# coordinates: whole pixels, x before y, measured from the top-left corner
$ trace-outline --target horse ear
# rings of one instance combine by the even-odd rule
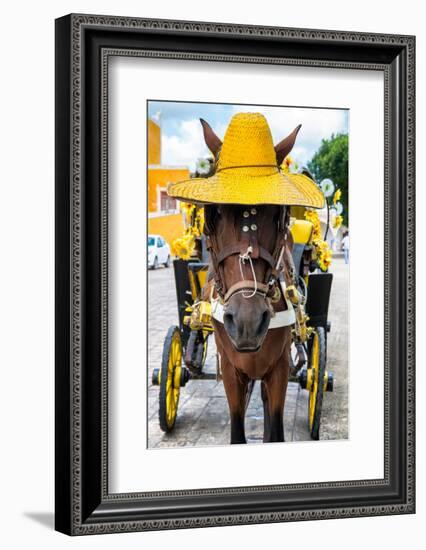
[[[207,146],[214,156],[216,158],[219,151],[222,145],[222,142],[215,133],[211,127],[204,119],[200,118],[201,125],[202,125],[205,142]]]
[[[289,154],[293,147],[298,133],[302,125],[300,124],[293,130],[294,131],[290,134],[275,146],[276,157],[277,159],[277,164],[280,166],[287,155]]]

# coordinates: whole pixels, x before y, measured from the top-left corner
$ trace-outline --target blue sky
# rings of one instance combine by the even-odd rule
[[[242,111],[259,112],[264,114],[270,126],[274,142],[277,143],[289,134],[299,123],[303,124],[291,155],[296,162],[301,165],[306,164],[312,157],[321,144],[322,139],[328,138],[333,134],[349,132],[349,111],[341,109],[324,109],[300,107],[269,107],[245,105],[166,102],[162,101],[148,101],[148,116],[159,120],[162,131],[162,164],[176,166],[185,165],[194,170],[197,159],[210,156],[210,152],[205,145],[199,118],[204,118],[222,140],[232,115]]]

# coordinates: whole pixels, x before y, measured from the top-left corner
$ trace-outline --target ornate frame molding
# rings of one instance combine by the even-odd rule
[[[83,15],[70,15],[57,21],[57,246],[57,324],[57,450],[57,529],[75,535],[145,530],[290,521],[407,513],[414,512],[414,290],[414,228],[415,80],[414,37],[315,30]],[[107,140],[108,110],[108,59],[112,56],[125,56],[290,65],[383,71],[385,80],[385,433],[385,479],[323,483],[148,493],[108,494],[107,451],[108,355],[107,351],[108,287],[108,227],[107,204],[108,199]],[[337,494],[339,490],[388,489],[392,486],[394,496],[384,495],[381,504],[321,506],[301,511],[283,506],[272,511],[259,505],[247,513],[236,506],[227,514],[190,514],[172,518],[170,513],[154,517],[141,507],[139,512],[130,514],[128,507],[135,509],[144,499],[214,497],[259,495],[302,494],[309,490],[326,490]],[[255,55],[251,53],[188,51],[183,43],[181,51],[166,48],[134,47],[121,43],[123,35],[133,42],[138,35],[148,42],[152,37],[190,38],[196,42],[211,36],[226,49],[224,36],[234,40],[240,49],[257,39],[266,51],[276,49],[274,55]],[[99,338],[93,357],[99,357],[98,387],[87,387],[87,349],[91,344],[85,329],[87,310],[88,271],[92,267],[88,249],[96,251],[98,281],[96,302]],[[86,456],[92,452],[85,438],[88,410],[84,408],[88,394],[97,390],[101,393],[95,418],[99,447],[88,465]],[[87,216],[88,170],[94,170],[99,182],[99,212]],[[99,167],[88,168],[88,126],[100,134]],[[399,491],[395,487],[395,458],[391,443],[396,436],[406,445],[405,470],[398,472]],[[100,92],[100,117],[91,123],[89,112],[97,100],[91,99],[93,79],[86,71],[96,66]],[[396,286],[407,295],[398,323],[394,327],[390,315],[395,306],[392,301]],[[407,410],[404,421],[395,433],[395,420],[392,416],[396,397]],[[281,43],[299,44],[302,51],[294,56],[281,56]],[[360,46],[369,45],[383,62],[367,56],[357,62]],[[88,237],[94,218],[97,223],[100,245],[99,252]],[[395,111],[404,118],[405,132],[402,138],[396,135]],[[324,44],[323,58],[302,55],[315,45]],[[404,384],[396,395],[391,378],[396,372]],[[115,38],[96,42],[100,31],[110,30]],[[398,220],[397,251],[393,249],[396,238],[390,222]],[[390,370],[395,355],[402,363],[400,370]],[[331,44],[340,55],[333,56],[327,48]],[[69,400],[63,400],[64,391],[69,391]],[[66,314],[62,308],[67,300],[69,307]],[[99,477],[88,482],[89,473]],[[393,267],[395,259],[400,262],[398,270]]]

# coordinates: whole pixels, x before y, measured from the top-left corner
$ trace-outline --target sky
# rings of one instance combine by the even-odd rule
[[[156,101],[148,101],[148,116],[159,122],[162,130],[162,164],[174,166],[187,166],[193,171],[198,158],[204,158],[211,155],[204,142],[200,118],[205,119],[210,125],[218,136],[223,140],[226,129],[233,115],[239,112],[260,112],[265,116],[269,124],[275,144],[287,136],[298,124],[302,124],[296,143],[290,155],[299,165],[306,165],[320,146],[322,139],[330,138],[332,134],[349,133],[349,111],[341,109],[328,109],[297,107],[279,107],[226,104],[217,104]]]

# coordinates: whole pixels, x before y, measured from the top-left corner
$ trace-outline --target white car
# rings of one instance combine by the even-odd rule
[[[170,248],[164,238],[159,235],[148,235],[148,268],[157,269],[160,265],[164,265],[165,267],[169,267],[171,262]]]

